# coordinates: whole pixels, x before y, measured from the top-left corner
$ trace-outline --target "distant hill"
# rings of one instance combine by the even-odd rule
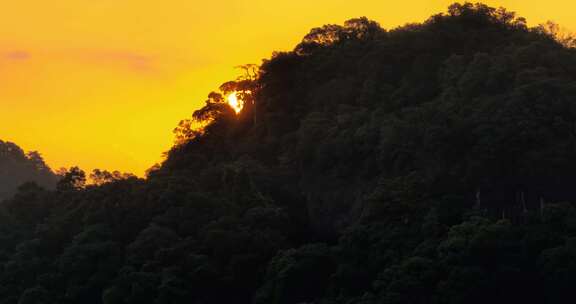
[[[471,3],[455,4],[424,22],[387,30],[367,18],[352,19],[341,25],[326,25],[312,30],[293,51],[276,53],[259,66],[243,65],[245,74],[209,95],[205,106],[175,127],[176,144],[166,155],[166,161],[150,170],[146,179],[100,171],[97,185],[85,185],[86,174],[76,167],[64,174],[53,192],[28,183],[0,205],[0,303],[165,304],[187,303],[204,304],[286,304],[565,303],[574,301],[573,285],[576,280],[576,51],[573,36],[560,35],[553,24],[529,28],[525,20],[506,10]],[[238,115],[226,101],[234,93],[245,105]]]
[[[38,152],[24,152],[20,147],[13,143],[9,142],[0,141],[0,200],[8,198],[16,192],[17,187],[27,182],[33,182],[47,189],[54,189],[57,180],[56,176],[46,164],[41,156]]]

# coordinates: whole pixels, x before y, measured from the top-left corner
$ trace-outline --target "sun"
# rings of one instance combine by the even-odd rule
[[[239,99],[238,100],[237,92],[232,92],[232,93],[228,95],[227,99],[228,103],[233,109],[236,113],[238,113],[242,110],[243,106],[243,101]]]

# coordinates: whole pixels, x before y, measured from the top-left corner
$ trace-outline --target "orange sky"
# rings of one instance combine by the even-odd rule
[[[161,153],[170,147],[173,139],[171,131],[181,119],[187,117],[202,104],[208,92],[218,87],[220,83],[235,78],[239,72],[232,67],[247,63],[258,63],[273,51],[291,49],[310,28],[328,23],[340,23],[349,18],[364,16],[377,21],[387,28],[413,21],[422,21],[430,15],[442,11],[453,1],[319,0],[214,0],[210,1],[190,0],[0,0],[0,139],[14,141],[27,150],[39,150],[53,168],[78,165],[87,170],[95,168],[126,171],[142,175],[144,170],[160,160]],[[573,1],[524,1],[486,1],[490,5],[507,7],[526,17],[531,24],[552,20],[572,29],[576,28],[574,13],[576,6]]]

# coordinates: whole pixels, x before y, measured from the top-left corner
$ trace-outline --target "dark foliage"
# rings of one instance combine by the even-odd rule
[[[558,37],[552,25],[528,29],[524,20],[507,11],[478,4],[453,4],[446,13],[433,16],[423,24],[412,24],[388,31],[366,17],[313,29],[292,52],[276,53],[258,69],[245,65],[246,76],[221,86],[220,93],[211,93],[205,107],[175,128],[177,142],[164,163],[150,170],[146,180],[115,173],[93,172],[99,183],[85,186],[86,174],[74,168],[65,174],[54,192],[29,184],[1,206],[0,303],[75,303],[114,304],[147,303],[367,304],[386,303],[571,303],[571,290],[576,274],[576,53],[568,36]],[[239,115],[224,103],[228,93],[235,91],[245,104]]]
[[[8,198],[14,194],[19,186],[27,182],[32,182],[44,188],[53,189],[57,181],[57,177],[45,163],[42,157],[38,152],[34,151],[26,153],[20,147],[13,143],[9,142],[0,141],[0,201],[4,199]]]

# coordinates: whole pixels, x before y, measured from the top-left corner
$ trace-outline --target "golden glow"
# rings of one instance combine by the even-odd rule
[[[312,27],[330,23],[341,23],[349,18],[364,16],[380,22],[383,27],[388,28],[406,23],[423,21],[432,14],[444,11],[453,0],[423,0],[401,1],[363,0],[354,1],[336,0],[280,0],[272,2],[263,0],[216,0],[212,1],[186,0],[96,0],[24,0],[20,1],[3,1],[0,13],[0,139],[14,141],[27,150],[39,150],[53,168],[78,165],[87,170],[95,168],[133,172],[140,175],[149,167],[160,160],[160,155],[173,144],[172,128],[202,105],[207,94],[225,82],[239,76],[235,66],[248,63],[258,64],[275,50],[291,50]],[[550,0],[545,2],[533,0],[485,1],[491,6],[504,6],[528,18],[531,25],[551,19],[571,29],[576,29],[574,14],[576,3],[568,0]]]
[[[236,113],[238,113],[242,110],[243,106],[243,101],[239,99],[236,92],[232,92],[234,93],[229,94],[227,98],[227,101],[228,103]]]

